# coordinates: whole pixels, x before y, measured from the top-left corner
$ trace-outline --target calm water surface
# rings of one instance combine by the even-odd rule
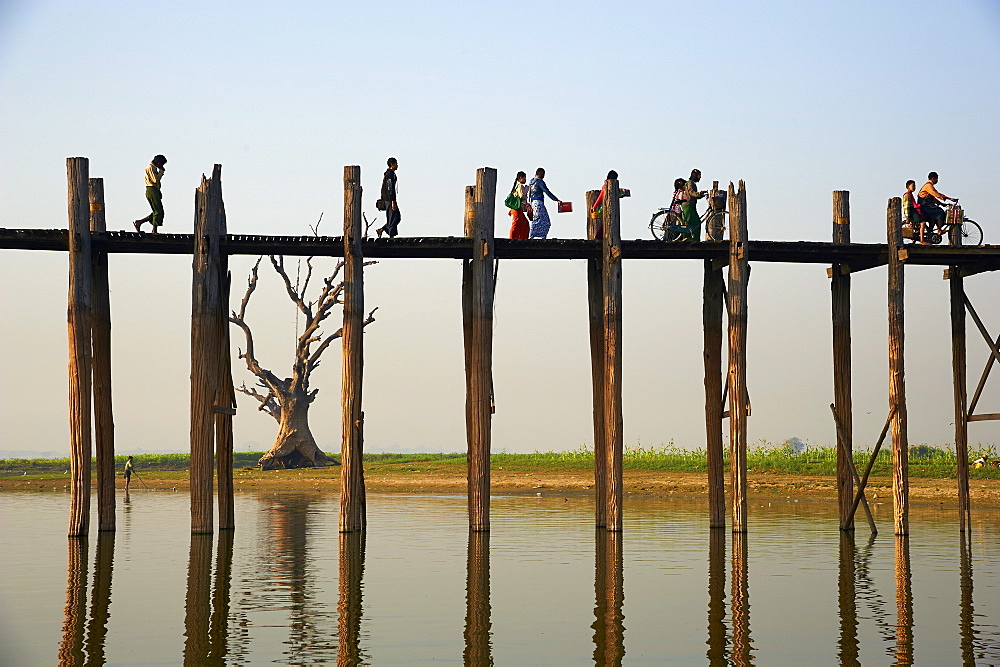
[[[627,500],[625,533],[615,535],[593,529],[591,500],[557,496],[493,497],[491,534],[468,533],[464,497],[369,495],[367,535],[339,535],[337,525],[338,496],[324,493],[238,493],[236,532],[228,535],[190,537],[187,493],[139,492],[119,498],[118,531],[81,541],[65,538],[69,495],[44,492],[0,493],[0,549],[5,567],[0,582],[0,664],[202,664],[317,663],[616,664],[999,664],[1000,656],[1000,511],[977,510],[970,539],[960,539],[955,511],[914,507],[909,539],[883,534],[871,540],[861,525],[855,537],[840,537],[833,503],[752,503],[750,534],[741,537],[708,528],[704,501],[675,499]],[[884,531],[891,531],[891,508],[877,504],[876,517]]]

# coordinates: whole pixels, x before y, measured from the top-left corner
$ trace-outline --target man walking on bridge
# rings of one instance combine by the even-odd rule
[[[387,169],[384,174],[381,189],[380,198],[385,206],[387,220],[385,225],[376,230],[379,238],[385,233],[391,238],[398,235],[398,227],[401,217],[397,202],[396,170],[398,166],[397,158],[391,157],[387,161]]]
[[[157,154],[145,170],[146,197],[152,210],[150,215],[134,221],[134,225],[137,232],[141,232],[141,226],[146,222],[150,222],[154,234],[158,233],[158,227],[163,224],[164,212],[160,187],[162,178],[165,172],[165,165],[168,161],[163,154]]]

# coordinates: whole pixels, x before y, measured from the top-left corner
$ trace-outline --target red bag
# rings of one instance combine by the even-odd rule
[[[557,205],[557,212],[560,213],[572,212],[573,208],[571,202],[559,202]]]

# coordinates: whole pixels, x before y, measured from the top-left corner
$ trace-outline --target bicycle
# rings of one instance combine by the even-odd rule
[[[983,239],[983,232],[981,226],[975,221],[965,216],[962,208],[956,204],[949,204],[945,209],[945,217],[941,227],[949,231],[956,228],[960,229],[961,245],[969,247],[977,247],[982,245]],[[903,237],[916,244],[920,243],[920,230],[904,224]],[[924,236],[925,241],[933,245],[940,245],[944,239],[944,235],[937,231],[925,231]]]
[[[675,242],[689,237],[688,227],[683,221],[679,213],[669,208],[660,208],[652,215],[649,225],[650,230],[653,235],[654,239],[666,242]],[[726,194],[721,192],[713,198],[709,196],[709,206],[700,217],[703,228],[708,229],[712,216],[718,213],[726,214],[725,207]],[[720,240],[709,237],[707,240]]]

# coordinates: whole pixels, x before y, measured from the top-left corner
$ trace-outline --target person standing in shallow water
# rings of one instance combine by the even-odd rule
[[[536,176],[528,183],[529,197],[532,213],[532,218],[529,238],[547,238],[551,223],[544,202],[544,197],[547,196],[558,203],[562,202],[551,193],[544,181],[545,169],[540,167],[536,171]]]
[[[132,455],[128,457],[124,465],[124,469],[125,491],[127,495],[130,485],[130,480],[133,473],[133,468],[134,468]]]
[[[395,172],[398,167],[398,161],[393,156],[387,159],[387,169],[384,174],[381,189],[380,197],[385,203],[387,220],[384,226],[376,230],[380,239],[383,233],[392,238],[398,235],[398,227],[401,217],[397,202],[397,178]]]
[[[146,198],[150,205],[152,212],[149,216],[134,221],[134,226],[137,232],[141,232],[143,223],[150,222],[154,234],[158,233],[158,227],[163,224],[164,212],[162,203],[161,182],[167,161],[164,155],[158,154],[152,160],[145,172]]]

